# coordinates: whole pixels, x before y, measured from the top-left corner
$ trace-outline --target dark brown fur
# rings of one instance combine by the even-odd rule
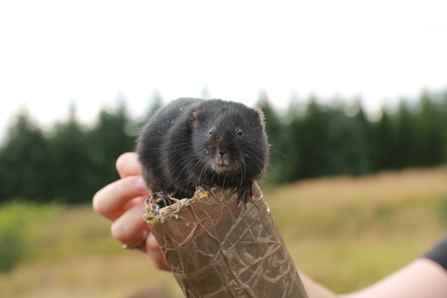
[[[247,202],[252,193],[252,186],[255,181],[262,179],[268,162],[268,145],[264,125],[263,113],[258,109],[250,108],[240,103],[224,101],[216,99],[210,100],[187,98],[180,98],[163,107],[156,113],[143,130],[138,141],[137,151],[144,178],[148,188],[164,199],[171,195],[178,198],[191,197],[198,187],[209,189],[215,185],[223,187],[233,187],[240,195],[240,200]]]

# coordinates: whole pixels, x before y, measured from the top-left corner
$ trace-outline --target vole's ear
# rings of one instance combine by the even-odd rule
[[[194,128],[197,124],[199,115],[201,114],[201,110],[199,109],[195,110],[195,111],[191,113],[190,118],[189,124],[191,128]]]
[[[254,109],[256,113],[256,121],[263,127],[261,128],[265,128],[265,116],[263,112],[260,108],[254,108]]]

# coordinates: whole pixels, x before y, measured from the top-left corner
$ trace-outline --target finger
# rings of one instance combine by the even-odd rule
[[[144,221],[143,216],[146,210],[144,204],[140,204],[134,206],[128,210],[112,224],[111,229],[112,236],[119,241],[124,244],[131,246],[141,243],[145,241],[148,233],[147,223]]]
[[[138,200],[143,201],[148,196],[149,192],[145,187],[144,182],[141,176],[130,176],[121,179],[110,184],[101,189],[94,195],[92,204],[94,211],[112,220],[114,220],[121,216],[130,206],[128,204],[132,199],[139,198]]]
[[[155,238],[151,232],[147,237],[146,240],[146,253],[153,264],[157,269],[165,270],[169,271],[170,269],[165,257],[160,248]]]
[[[118,158],[116,162],[116,168],[121,178],[128,176],[141,175],[141,169],[140,164],[138,160],[137,154],[134,152],[127,152],[118,157]]]

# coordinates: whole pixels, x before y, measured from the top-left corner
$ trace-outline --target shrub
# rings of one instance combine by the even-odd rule
[[[0,272],[9,272],[19,263],[33,255],[30,247],[33,247],[36,240],[34,228],[37,222],[46,218],[50,218],[59,212],[61,209],[57,204],[34,204],[21,199],[17,199],[10,202],[0,205]]]

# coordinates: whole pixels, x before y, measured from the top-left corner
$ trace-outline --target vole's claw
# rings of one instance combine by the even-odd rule
[[[202,186],[198,186],[197,185],[196,190],[200,190],[206,194],[206,192],[208,192],[212,194],[213,196],[217,196],[216,195],[213,191],[211,187],[203,185]]]
[[[164,207],[172,205],[173,203],[169,196],[161,192],[156,192],[149,196],[146,200],[146,202],[150,201],[148,202],[154,203],[158,205],[162,205],[159,207]]]

